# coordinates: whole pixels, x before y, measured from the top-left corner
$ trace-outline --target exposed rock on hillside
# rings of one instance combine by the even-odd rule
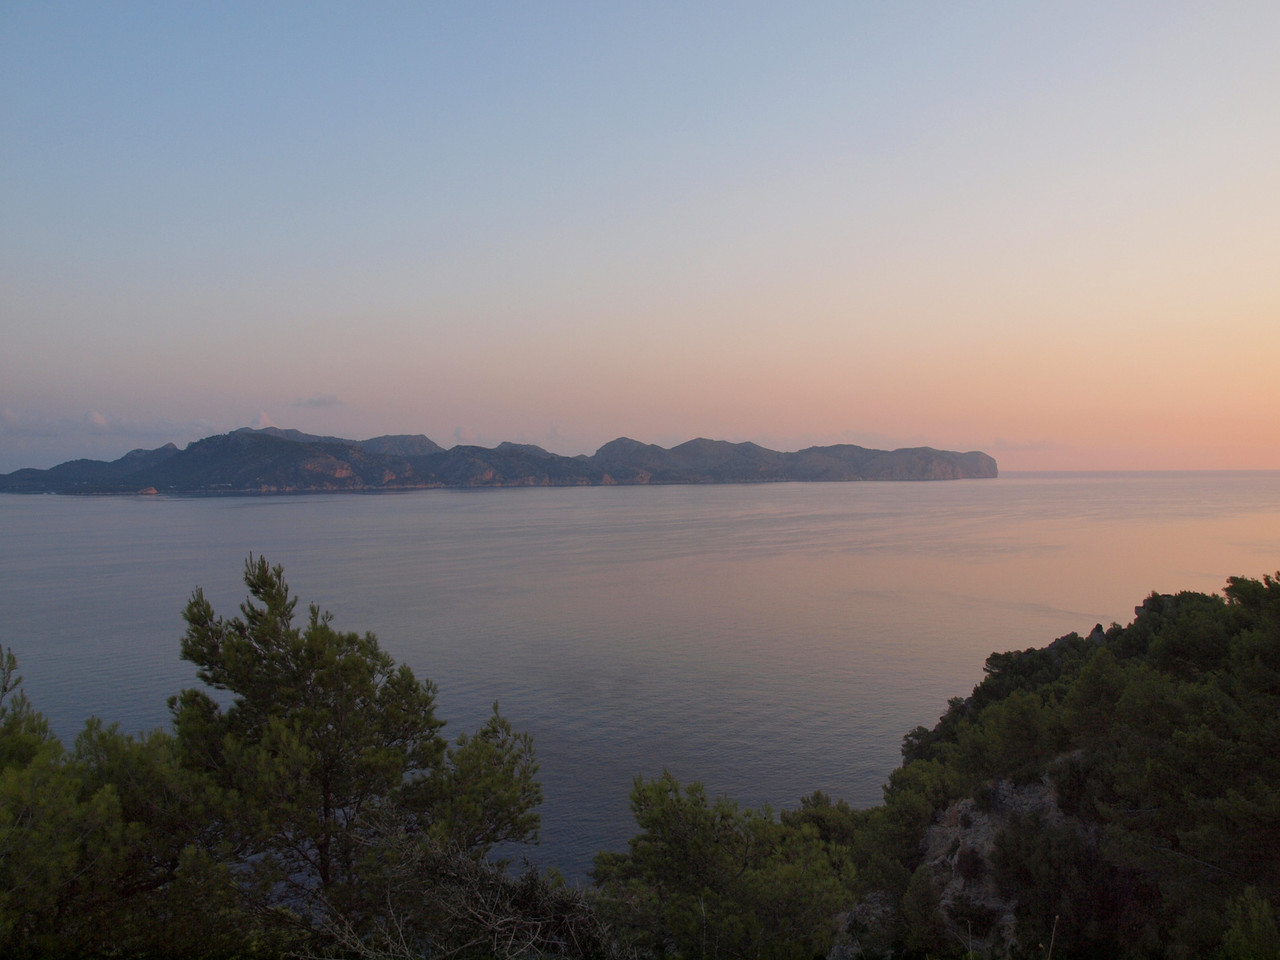
[[[994,867],[998,839],[1015,817],[1032,820],[1049,828],[1062,826],[1070,821],[1059,808],[1053,787],[1047,783],[1018,786],[1000,779],[981,792],[980,800],[968,798],[950,804],[927,830],[924,869],[929,870],[950,941],[968,944],[978,954],[1002,954],[1015,940],[1017,899],[999,888]],[[1070,820],[1071,828],[1082,829],[1078,821]]]
[[[1030,828],[1039,833],[1066,832],[1090,844],[1096,839],[1089,828],[1078,819],[1062,813],[1053,785],[1047,780],[1019,786],[1007,780],[996,780],[978,789],[976,797],[957,800],[938,813],[926,831],[922,861],[911,884],[922,891],[931,917],[942,926],[936,931],[939,940],[972,956],[1005,957],[1017,950],[1019,895],[1000,874],[1000,848],[1011,830]],[[880,957],[892,952],[893,933],[905,921],[891,892],[873,889],[842,918],[845,932],[829,960]]]

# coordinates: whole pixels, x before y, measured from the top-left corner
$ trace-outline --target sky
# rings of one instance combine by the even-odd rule
[[[273,425],[353,438],[420,432],[443,445],[521,441],[576,455],[621,435],[667,446],[700,436],[792,449],[835,442],[987,451],[1007,470],[1280,469],[1280,3],[1257,2],[899,3],[310,3],[9,2],[0,7],[0,472],[193,440],[240,427]]]

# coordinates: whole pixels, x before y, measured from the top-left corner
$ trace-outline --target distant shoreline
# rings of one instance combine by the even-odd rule
[[[503,443],[493,448],[459,445],[446,450],[423,435],[383,436],[360,441],[310,435],[293,430],[244,428],[194,442],[181,451],[172,443],[153,450],[135,450],[114,461],[72,460],[46,470],[24,469],[0,476],[0,492],[87,495],[166,495],[233,496],[331,492],[380,492],[437,489],[636,485],[700,485],[791,482],[932,481],[997,478],[999,471],[995,459],[980,451],[958,452],[921,447],[885,451],[843,444],[783,453],[757,445],[699,438],[669,449],[620,437],[590,455],[562,456],[531,444]]]

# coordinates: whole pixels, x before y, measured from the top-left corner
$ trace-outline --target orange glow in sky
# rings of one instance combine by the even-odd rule
[[[139,8],[85,3],[11,8],[0,26],[0,471],[123,452],[266,422],[329,435],[427,434],[439,443],[529,441],[562,453],[588,452],[620,434],[667,445],[702,435],[786,449],[831,442],[986,450],[1006,469],[1280,469],[1280,60],[1280,4],[1119,3],[1044,6],[734,5],[440,9],[414,4]]]

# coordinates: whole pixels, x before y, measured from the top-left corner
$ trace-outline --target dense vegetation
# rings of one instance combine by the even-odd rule
[[[251,557],[244,573],[250,596],[231,620],[217,616],[198,590],[187,607],[182,652],[208,687],[172,697],[172,730],[131,737],[91,719],[73,746],[65,749],[21,693],[11,652],[0,663],[0,952],[7,956],[692,957],[935,956],[1280,958],[1280,577],[1232,578],[1221,596],[1192,593],[1147,598],[1132,625],[1062,638],[1045,648],[993,655],[971,697],[953,699],[935,727],[909,732],[881,805],[864,811],[815,793],[793,811],[748,810],[667,776],[637,781],[631,799],[639,831],[625,852],[598,855],[592,891],[569,889],[552,874],[513,871],[492,853],[537,838],[539,792],[532,744],[496,712],[478,732],[445,742],[431,684],[392,662],[373,636],[339,632],[316,607],[299,619],[281,569]]]
[[[91,719],[71,750],[65,750],[17,688],[13,655],[5,653],[0,702],[0,950],[5,956],[117,955],[202,957],[291,955],[329,949],[374,956],[561,950],[591,951],[595,928],[578,895],[532,873],[515,878],[485,857],[495,845],[535,839],[541,797],[531,742],[496,712],[478,732],[446,744],[434,708],[435,689],[381,651],[373,635],[338,632],[327,615],[312,607],[301,627],[281,569],[251,557],[244,573],[250,596],[234,619],[218,618],[199,590],[186,607],[182,656],[198,665],[200,679],[224,696],[188,689],[170,700],[173,730],[132,738]]]

